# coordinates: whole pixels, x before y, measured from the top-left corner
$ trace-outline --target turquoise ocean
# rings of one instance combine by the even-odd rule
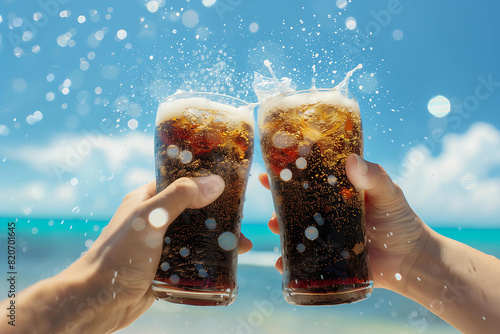
[[[242,227],[242,232],[253,241],[254,247],[250,253],[240,256],[238,270],[239,293],[235,303],[227,307],[196,307],[179,305],[158,301],[139,319],[120,333],[170,333],[174,332],[193,333],[303,333],[396,333],[400,334],[421,333],[460,333],[413,301],[383,289],[376,289],[369,299],[353,304],[324,307],[300,307],[289,305],[281,298],[276,298],[281,292],[281,276],[274,268],[274,262],[279,255],[279,237],[272,234],[264,224],[246,222]],[[7,249],[7,222],[16,221],[16,267],[18,275],[18,291],[45,278],[55,275],[77,259],[98,236],[108,221],[45,219],[17,219],[1,218],[0,247]],[[437,232],[489,254],[500,258],[500,229],[442,228],[435,228]],[[7,273],[7,260],[5,255],[0,261],[0,265]],[[2,280],[0,291],[6,291],[6,281]]]

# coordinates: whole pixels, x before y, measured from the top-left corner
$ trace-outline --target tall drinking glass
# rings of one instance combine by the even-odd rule
[[[165,235],[160,263],[152,286],[157,298],[176,303],[207,306],[225,306],[230,304],[236,299],[237,291],[236,271],[240,228],[245,191],[252,159],[254,131],[253,120],[253,107],[238,99],[223,95],[211,93],[182,93],[168,97],[160,103],[157,113],[155,143],[157,193],[161,191],[175,180],[182,177],[195,177],[217,174],[225,180],[225,190],[215,202],[202,209],[187,209],[169,226]]]
[[[355,98],[346,92],[338,90],[315,89],[284,94],[272,97],[262,103],[259,108],[259,127],[262,152],[270,180],[275,208],[280,228],[283,263],[283,292],[288,303],[299,305],[323,305],[349,303],[367,298],[372,293],[372,283],[368,274],[365,223],[364,192],[355,188],[347,178],[345,170],[346,159],[352,152],[362,156],[363,147],[362,128],[359,107]]]

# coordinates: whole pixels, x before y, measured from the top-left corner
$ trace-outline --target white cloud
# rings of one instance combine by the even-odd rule
[[[44,181],[35,181],[22,186],[16,186],[2,187],[0,194],[0,202],[2,205],[2,210],[3,214],[12,215],[19,217],[41,217],[47,216],[52,217],[69,217],[74,207],[78,205],[79,195],[78,191],[72,186],[68,184],[64,184],[54,185]]]
[[[126,187],[134,189],[144,184],[155,180],[155,174],[153,169],[141,168],[132,168],[125,173],[124,178],[124,184]]]
[[[35,170],[48,174],[65,174],[83,168],[89,167],[85,164],[90,160],[94,163],[99,160],[99,165],[103,165],[98,156],[103,156],[107,163],[107,168],[112,172],[116,171],[122,168],[127,161],[137,159],[143,159],[146,161],[152,161],[154,152],[153,137],[141,133],[135,132],[123,137],[108,137],[96,131],[78,135],[72,134],[59,135],[48,144],[42,145],[23,145],[16,147],[9,147],[2,151],[3,156],[12,161],[17,161],[29,164]]]
[[[4,170],[8,172],[0,177],[2,184],[0,195],[0,211],[14,216],[80,218],[96,217],[101,218],[111,217],[126,193],[149,181],[154,180],[154,145],[152,136],[141,133],[134,133],[121,137],[109,137],[96,132],[87,134],[73,134],[59,135],[48,143],[0,147],[0,156],[4,156],[7,160]]]
[[[443,139],[442,152],[437,156],[432,156],[427,148],[423,146],[416,147],[408,153],[405,159],[409,172],[397,180],[415,211],[426,221],[435,225],[464,226],[482,227],[487,226],[500,226],[500,131],[489,124],[483,123],[475,123],[463,135],[453,134],[446,135]]]

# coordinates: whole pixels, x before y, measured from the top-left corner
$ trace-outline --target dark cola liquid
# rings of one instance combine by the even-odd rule
[[[304,105],[297,108],[275,108],[267,112],[261,130],[261,142],[264,158],[269,174],[277,216],[280,224],[284,273],[283,286],[285,297],[289,303],[303,305],[339,304],[364,299],[372,291],[367,264],[364,200],[364,193],[356,189],[347,178],[345,171],[346,158],[352,153],[362,154],[363,146],[361,122],[359,114],[348,109],[320,103],[312,105]]]
[[[252,158],[253,146],[253,127],[247,123],[230,126],[225,122],[217,121],[217,117],[211,117],[211,111],[205,111],[209,116],[202,121],[179,117],[166,120],[157,126],[155,142],[157,193],[164,189],[175,180],[182,177],[196,177],[217,174],[223,178],[226,186],[222,195],[213,203],[202,209],[187,209],[169,226],[165,236],[162,255],[153,286],[162,288],[155,290],[157,298],[179,303],[195,305],[227,305],[234,301],[236,294],[236,272],[240,226],[245,190]]]

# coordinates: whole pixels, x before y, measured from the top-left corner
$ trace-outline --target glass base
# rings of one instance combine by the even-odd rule
[[[164,300],[169,302],[188,305],[201,306],[227,306],[231,304],[236,300],[238,289],[237,287],[233,289],[214,289],[179,286],[155,280],[152,284],[152,290],[154,291],[156,299]]]
[[[344,287],[346,288],[339,287],[338,292],[326,292],[308,291],[305,289],[296,289],[284,288],[283,292],[285,299],[289,304],[305,306],[324,305],[335,305],[351,303],[367,299],[373,291],[373,282],[368,282],[360,287],[352,288]]]

